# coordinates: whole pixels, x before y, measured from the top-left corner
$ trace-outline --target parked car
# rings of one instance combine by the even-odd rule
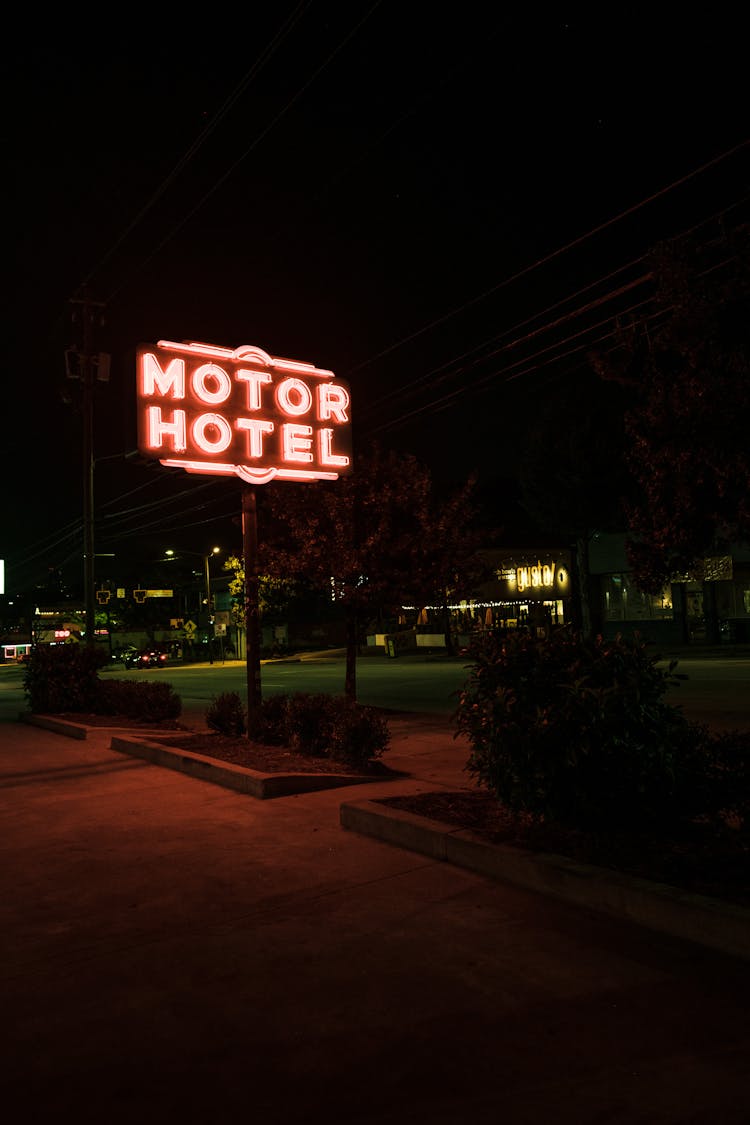
[[[127,654],[124,660],[124,664],[126,668],[136,668],[157,667],[166,665],[168,658],[167,652],[154,647],[148,647],[141,650],[137,650],[132,653]]]

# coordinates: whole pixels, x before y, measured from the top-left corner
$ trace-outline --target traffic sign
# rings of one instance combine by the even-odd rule
[[[196,625],[192,620],[188,620],[190,621],[185,622],[183,627],[186,634],[190,637],[196,630]]]

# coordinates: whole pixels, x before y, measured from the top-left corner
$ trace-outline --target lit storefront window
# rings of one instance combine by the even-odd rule
[[[629,575],[622,573],[602,576],[606,620],[647,620],[672,619],[673,609],[670,587],[666,586],[660,593],[654,595],[643,593],[632,582]]]

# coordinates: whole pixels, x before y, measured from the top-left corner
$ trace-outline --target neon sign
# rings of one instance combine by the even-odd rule
[[[557,568],[555,563],[543,564],[538,560],[535,565],[525,566],[517,566],[515,574],[515,578],[518,591],[522,592],[530,588],[552,588],[555,584],[555,578],[560,587],[564,587],[567,582],[567,573],[563,567]]]
[[[334,480],[352,468],[349,387],[327,370],[316,368],[313,364],[274,357],[253,345],[231,349],[204,344],[161,341],[156,345],[141,345],[137,350],[138,449],[144,455],[194,473],[235,475],[249,484],[263,484],[275,479],[300,481]]]
[[[523,562],[519,565],[505,565],[496,571],[497,578],[507,586],[510,596],[524,594],[528,597],[563,596],[568,593],[569,577],[566,565],[552,560],[543,563],[538,558],[535,562]]]

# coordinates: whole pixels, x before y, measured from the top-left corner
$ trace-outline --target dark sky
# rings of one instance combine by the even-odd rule
[[[244,7],[242,22],[202,16],[199,24],[136,23],[99,31],[77,18],[54,26],[19,25],[15,57],[4,62],[9,140],[9,361],[4,387],[3,434],[5,446],[0,556],[6,559],[8,590],[34,580],[52,565],[80,570],[82,495],[80,418],[64,374],[64,348],[75,341],[70,302],[84,281],[105,308],[99,346],[113,356],[110,382],[97,387],[95,413],[97,551],[153,552],[178,542],[203,552],[225,534],[239,494],[234,484],[145,466],[121,456],[136,448],[134,347],[145,341],[193,339],[233,347],[245,344],[331,369],[352,387],[355,446],[371,437],[426,459],[439,477],[461,479],[476,466],[488,479],[509,477],[536,407],[553,385],[583,386],[586,342],[607,330],[592,327],[640,295],[595,303],[638,274],[642,255],[653,245],[738,207],[749,187],[746,39],[732,7],[719,5],[674,19],[610,5],[508,16],[506,4],[408,5],[385,0],[369,6],[308,2]]]

